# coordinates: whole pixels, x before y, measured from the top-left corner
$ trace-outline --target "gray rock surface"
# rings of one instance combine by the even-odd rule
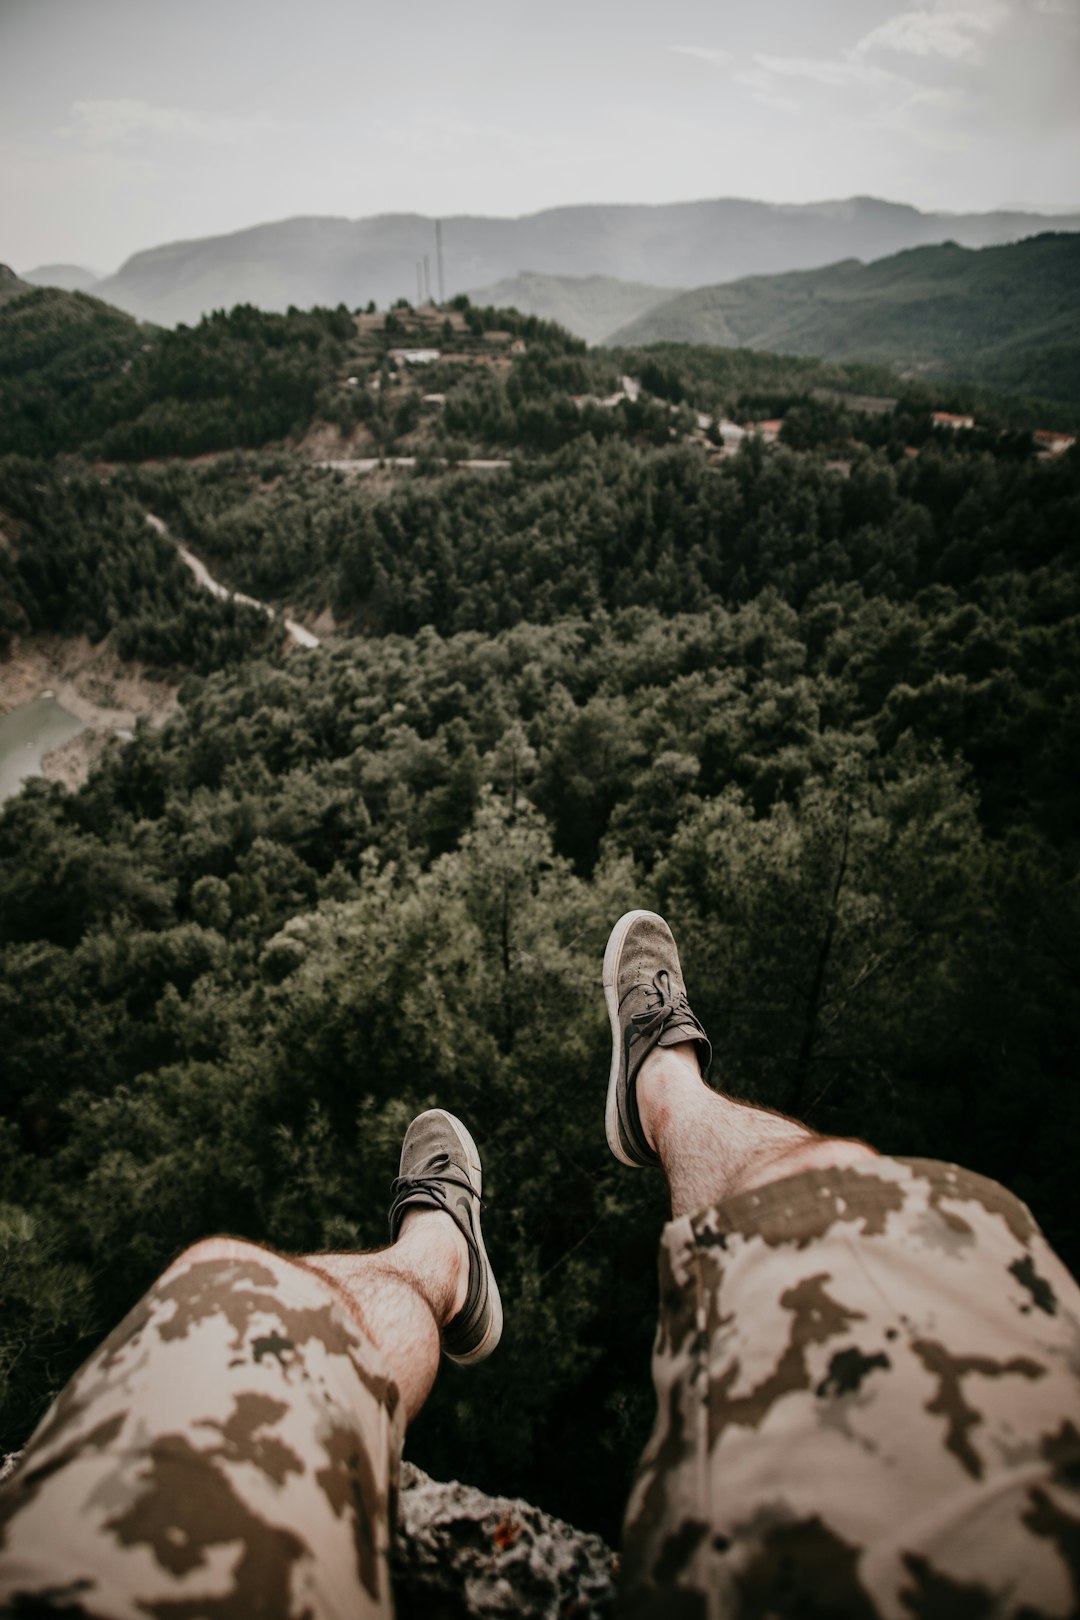
[[[402,1465],[402,1488],[394,1569],[394,1588],[399,1620],[485,1620],[489,1617],[523,1617],[527,1620],[609,1620],[613,1613],[616,1554],[598,1537],[578,1530],[523,1501],[487,1495],[466,1484],[437,1482],[407,1461]]]

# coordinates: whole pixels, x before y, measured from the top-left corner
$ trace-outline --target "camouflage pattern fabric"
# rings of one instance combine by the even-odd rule
[[[800,1173],[668,1225],[660,1247],[661,1315],[653,1362],[659,1415],[628,1506],[621,1597],[626,1616],[701,1617],[938,1617],[971,1620],[1080,1615],[1080,1292],[1020,1202],[995,1183],[948,1164],[880,1157],[859,1167]]]
[[[123,1620],[273,1620],[300,1617],[358,1620],[393,1614],[387,1560],[405,1416],[381,1358],[331,1288],[304,1268],[254,1245],[237,1244],[235,1260],[180,1258],[68,1384],[37,1430],[16,1473],[0,1492],[0,1611],[18,1616],[53,1613]]]

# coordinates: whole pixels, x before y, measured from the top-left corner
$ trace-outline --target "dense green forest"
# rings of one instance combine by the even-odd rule
[[[0,451],[45,454],[77,448],[99,457],[129,459],[158,454],[191,455],[230,446],[257,446],[303,429],[315,414],[318,397],[354,325],[346,310],[270,315],[247,306],[209,316],[195,329],[166,330],[139,326],[130,318],[85,294],[38,289],[7,301],[0,322]]]
[[[0,657],[9,652],[14,636],[46,630],[100,640],[112,630],[120,657],[143,659],[166,670],[177,665],[206,673],[268,646],[272,633],[265,615],[232,599],[216,599],[197,587],[173,544],[147,523],[144,506],[95,479],[62,477],[48,464],[10,455],[0,463],[0,591]]]
[[[925,394],[874,420],[810,392],[838,371],[770,356],[639,354],[643,411],[571,403],[617,378],[625,357],[595,356],[533,324],[526,353],[500,368],[440,359],[421,386],[458,399],[462,418],[418,438],[412,474],[352,482],[283,448],[192,463],[112,465],[17,455],[0,460],[0,628],[9,642],[43,629],[103,636],[183,682],[178,716],[109,749],[78,793],[34,780],[0,812],[0,1293],[1,1445],[17,1445],[65,1376],[182,1244],[220,1229],[292,1249],[380,1244],[402,1130],[415,1110],[439,1102],[465,1117],[485,1156],[488,1240],[508,1310],[504,1346],[481,1370],[447,1369],[407,1448],[424,1467],[532,1499],[612,1537],[653,1406],[648,1374],[663,1184],[615,1165],[601,1123],[609,1041],[599,970],[609,925],[629,905],[657,905],[677,928],[692,999],[711,1029],[724,1087],[897,1152],[955,1159],[1002,1179],[1030,1202],[1069,1263],[1080,1261],[1075,1179],[1080,983],[1077,859],[1080,632],[1080,455],[1038,460],[1024,434],[934,434]],[[339,632],[317,649],[287,653],[262,615],[198,593],[149,510],[238,588],[335,617]],[[409,389],[393,382],[384,335],[342,359],[361,385],[329,391],[356,426],[382,421],[399,442],[422,430],[393,422]],[[782,412],[786,443],[716,459],[695,411]],[[502,420],[510,465],[488,476],[445,467],[439,446],[495,443]],[[193,330],[220,350],[225,390],[248,312]],[[461,310],[448,342],[467,355],[495,318]],[[323,317],[288,317],[323,358],[339,340]]]
[[[899,410],[888,426],[898,450],[929,435],[932,409],[975,410],[986,429],[1080,428],[1080,406],[1040,400],[1035,376],[1030,397],[993,395],[973,384],[901,382],[889,367],[683,344],[593,351],[549,322],[503,309],[477,308],[461,297],[448,312],[397,310],[369,317],[340,308],[275,315],[245,305],[172,330],[148,327],[82,293],[36,288],[0,301],[0,452],[44,456],[70,452],[92,462],[127,462],[296,444],[318,423],[364,439],[348,453],[413,454],[451,461],[474,455],[550,452],[583,437],[657,445],[694,438],[697,412],[728,415],[741,422],[779,414],[810,400],[815,389],[897,396]],[[830,426],[835,441],[881,437],[881,425],[836,411]],[[431,366],[412,367],[394,358],[396,348],[435,345],[441,358]],[[641,395],[605,407],[626,372],[641,378]]]

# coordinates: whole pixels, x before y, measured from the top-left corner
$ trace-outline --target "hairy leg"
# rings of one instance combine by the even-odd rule
[[[440,1330],[464,1305],[468,1281],[469,1255],[463,1234],[447,1214],[433,1209],[417,1208],[406,1212],[397,1241],[387,1249],[365,1253],[334,1253],[292,1257],[294,1262],[317,1275],[334,1289],[374,1345],[379,1349],[400,1392],[408,1422],[419,1412],[434,1382],[440,1361]],[[204,1240],[179,1259],[229,1259],[250,1251],[248,1245],[226,1237]]]
[[[799,1122],[774,1111],[742,1103],[712,1089],[703,1082],[694,1045],[690,1043],[655,1050],[644,1062],[637,1081],[637,1102],[644,1131],[659,1156],[669,1184],[674,1218],[701,1209],[734,1195],[806,1169],[846,1166],[876,1157],[875,1149],[858,1140],[822,1137]]]

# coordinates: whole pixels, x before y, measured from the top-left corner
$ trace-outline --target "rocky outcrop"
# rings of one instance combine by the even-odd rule
[[[394,1561],[394,1586],[399,1620],[486,1620],[493,1616],[528,1620],[608,1620],[613,1613],[616,1555],[599,1537],[580,1531],[521,1500],[489,1496],[466,1484],[435,1482],[414,1465],[403,1463],[397,1546]]]

